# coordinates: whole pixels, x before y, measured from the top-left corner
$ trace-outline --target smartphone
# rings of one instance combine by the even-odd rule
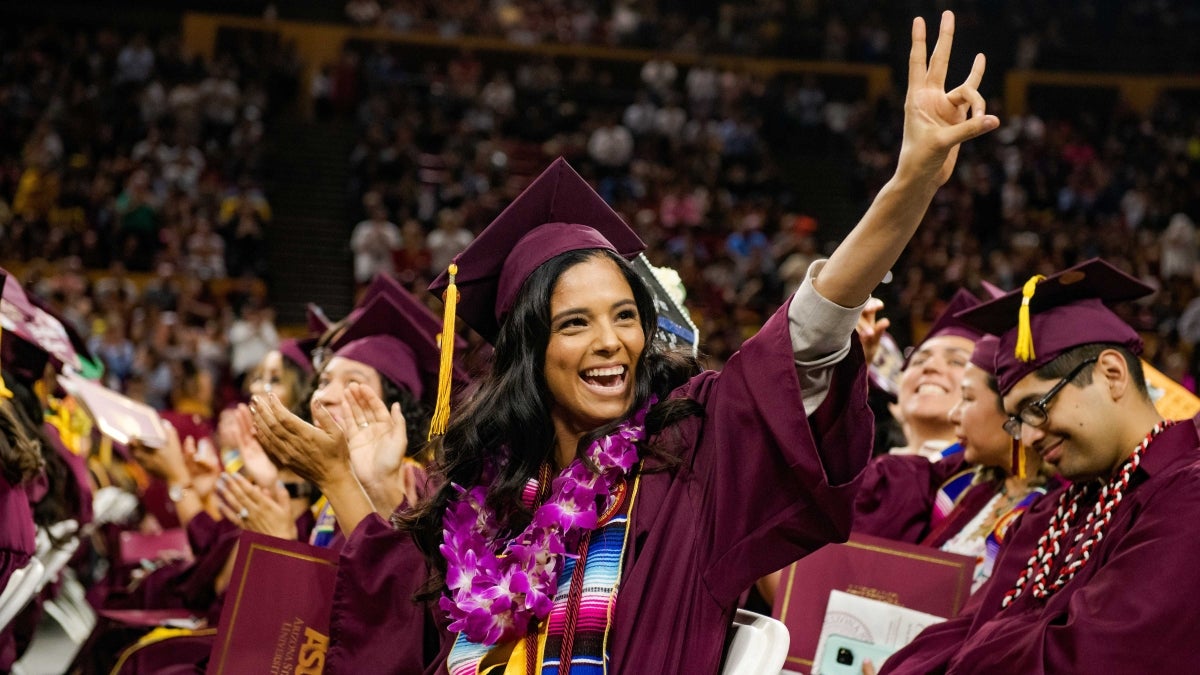
[[[818,672],[822,675],[861,675],[863,661],[867,659],[871,660],[877,672],[885,661],[897,648],[876,644],[837,634],[831,634],[826,637]]]

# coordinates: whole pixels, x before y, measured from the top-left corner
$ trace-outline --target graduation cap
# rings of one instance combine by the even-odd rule
[[[313,303],[308,303],[306,307],[306,324],[309,336],[302,338],[290,338],[280,341],[279,350],[282,355],[302,370],[306,376],[311,376],[314,371],[313,352],[317,346],[321,336],[327,331],[331,323],[321,308]]]
[[[995,359],[999,345],[999,338],[993,335],[985,335],[977,340],[970,361],[971,364],[994,377],[995,373]]]
[[[566,161],[559,157],[540,175],[451,262],[457,268],[454,279],[459,295],[456,314],[489,342],[494,342],[501,323],[511,309],[524,282],[540,265],[565,252],[586,249],[608,249],[630,259],[646,248],[642,240]],[[451,272],[444,272],[429,286],[430,290],[439,296],[451,283]]]
[[[1143,297],[1154,292],[1152,288],[1097,257],[1048,277],[1034,276],[1023,287],[959,313],[958,320],[983,332],[997,335],[999,340],[994,363],[994,371],[1001,394],[1005,394],[1022,379],[1071,349],[1085,344],[1106,343],[1122,345],[1134,354],[1141,354],[1142,342],[1136,331],[1105,305]]]
[[[418,398],[422,397],[436,376],[439,363],[439,347],[426,319],[415,317],[390,296],[383,295],[373,299],[362,308],[362,312],[331,345],[333,355],[356,361],[376,369],[382,377],[398,386],[406,388]]]
[[[314,370],[310,351],[316,346],[316,338],[289,338],[280,341],[278,349],[283,357],[296,366],[307,376],[312,374]]]
[[[559,157],[541,174],[451,262],[449,268],[431,283],[429,290],[444,297],[446,312],[443,318],[444,334],[452,334],[455,313],[489,342],[494,343],[503,322],[527,279],[538,267],[560,254],[575,250],[606,249],[630,259],[646,248],[642,240],[566,161]],[[447,344],[443,349],[439,394],[431,427],[431,435],[442,433],[449,418],[448,369],[452,356]]]
[[[902,370],[907,369],[912,357],[921,347],[926,342],[936,337],[949,336],[963,337],[974,342],[983,336],[984,332],[956,318],[957,314],[980,304],[980,300],[966,289],[959,289],[951,298],[946,306],[934,322],[925,337],[910,350],[903,363]]]
[[[98,378],[103,372],[103,365],[91,355],[84,340],[70,324],[39,298],[27,294],[16,279],[3,283],[0,289],[0,327],[6,335],[3,342],[4,359],[12,371],[31,380],[40,378],[47,362],[52,361],[57,369],[68,368],[91,379]],[[1,269],[0,273],[9,278],[8,273]]]
[[[428,334],[436,336],[442,331],[442,320],[406,288],[394,276],[380,272],[369,284],[360,302],[360,307],[352,311],[349,320],[353,321],[367,304],[378,297],[387,297],[407,313],[417,327]],[[468,346],[466,340],[456,335],[455,344],[456,349],[464,349]],[[460,379],[457,374],[455,379]]]
[[[2,374],[0,374],[0,398],[12,399],[14,395],[12,391],[7,387]],[[0,270],[0,297],[2,297],[3,288],[7,280],[7,274]],[[2,338],[2,334],[3,328],[2,323],[0,323],[0,338]],[[2,365],[2,359],[0,359],[0,365]],[[0,339],[0,344],[2,344],[2,339]]]

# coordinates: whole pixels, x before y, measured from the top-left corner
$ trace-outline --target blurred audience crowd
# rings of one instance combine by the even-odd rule
[[[21,263],[20,280],[61,314],[105,361],[107,384],[163,409],[184,408],[210,418],[221,388],[232,389],[250,361],[256,362],[254,341],[277,341],[266,296],[265,229],[273,214],[260,185],[263,167],[263,137],[278,101],[291,99],[298,83],[299,64],[285,49],[222,49],[211,63],[185,54],[176,35],[123,34],[114,30],[11,25],[0,30],[0,228],[0,244],[6,260]]]
[[[928,1],[897,3],[879,0],[831,1],[816,0],[749,2],[718,1],[687,3],[665,0],[607,0],[599,3],[580,0],[456,0],[448,3],[425,0],[346,0],[345,17],[355,25],[377,27],[401,33],[427,33],[445,37],[480,36],[501,38],[520,44],[585,44],[662,50],[692,54],[731,54],[902,65],[911,16],[936,14],[946,3]],[[998,67],[1135,72],[1194,72],[1200,61],[1200,51],[1191,39],[1200,24],[1200,10],[1192,3],[1173,0],[1126,2],[1095,0],[1058,4],[1017,1],[955,3],[960,39],[967,37]],[[1149,43],[1165,46],[1161,49],[1143,49]]]
[[[393,272],[417,292],[519,191],[527,177],[561,154],[597,184],[601,193],[648,241],[653,262],[679,269],[708,354],[719,365],[802,279],[808,263],[830,247],[833,227],[808,215],[803,190],[780,172],[811,158],[853,157],[846,194],[864,205],[890,174],[901,133],[901,102],[888,97],[873,105],[829,96],[816,78],[763,77],[702,64],[684,68],[662,58],[624,75],[604,62],[531,59],[512,67],[486,67],[478,56],[467,51],[446,62],[405,60],[387,46],[363,44],[343,55],[358,105],[341,105],[360,127],[349,190],[364,215],[353,242],[363,281],[376,271]],[[1010,289],[1033,273],[1059,268],[1099,254],[1163,289],[1130,322],[1153,335],[1150,360],[1192,388],[1197,367],[1191,348],[1200,337],[1200,301],[1196,302],[1195,164],[1200,157],[1200,118],[1177,99],[1164,98],[1148,116],[1121,106],[1062,115],[1005,116],[1001,99],[990,102],[1005,122],[1002,131],[965,150],[957,174],[939,195],[918,240],[897,267],[895,278],[879,290],[900,345],[914,344],[960,285],[982,294],[982,279]]]

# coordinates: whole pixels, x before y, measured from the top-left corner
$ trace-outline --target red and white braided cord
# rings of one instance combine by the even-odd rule
[[[1120,503],[1147,447],[1160,432],[1175,422],[1163,421],[1156,425],[1134,450],[1113,479],[1101,487],[1095,505],[1090,509],[1084,522],[1078,530],[1057,577],[1047,586],[1054,561],[1061,552],[1062,543],[1078,513],[1079,505],[1092,491],[1093,484],[1074,485],[1061,495],[1058,506],[1021,575],[1001,601],[1001,608],[1007,608],[1021,595],[1032,579],[1032,593],[1035,598],[1046,599],[1069,582],[1088,561],[1095,546],[1103,539],[1104,531]]]

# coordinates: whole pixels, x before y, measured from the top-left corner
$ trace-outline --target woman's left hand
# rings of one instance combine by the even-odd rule
[[[286,490],[278,484],[270,491],[257,486],[238,474],[224,473],[218,483],[217,490],[220,497],[218,506],[223,516],[239,525],[246,530],[289,540],[296,540],[298,535],[295,523],[290,514],[290,503]]]
[[[251,408],[256,437],[266,453],[278,464],[291,469],[324,490],[329,483],[353,477],[348,447],[345,435],[332,416],[322,405],[316,405],[313,410],[315,425],[306,423],[283,406],[275,394],[253,397]]]

